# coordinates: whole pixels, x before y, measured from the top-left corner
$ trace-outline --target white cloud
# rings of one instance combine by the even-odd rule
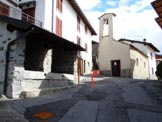
[[[119,5],[120,6],[127,5],[129,2],[129,0],[120,0]]]
[[[107,1],[107,5],[114,6],[115,6],[119,3],[118,2],[113,0],[111,1]]]
[[[79,5],[80,6],[82,10],[90,10],[91,9],[101,2],[100,0],[76,0]]]

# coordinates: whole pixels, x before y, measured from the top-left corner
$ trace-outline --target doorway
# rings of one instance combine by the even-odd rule
[[[112,60],[111,63],[112,72],[112,76],[118,77],[122,76],[120,74],[121,67],[120,60]]]

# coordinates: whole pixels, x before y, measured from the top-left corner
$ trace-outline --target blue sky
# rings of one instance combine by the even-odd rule
[[[133,39],[141,41],[146,37],[147,41],[152,43],[158,48],[162,51],[162,30],[155,21],[156,16],[157,18],[157,14],[154,10],[151,5],[151,2],[155,0],[76,0],[83,11],[89,20],[92,24],[92,25],[98,33],[99,29],[99,26],[98,17],[105,13],[114,13],[117,15],[114,20],[115,38],[115,39],[124,38]],[[95,40],[98,41],[98,37],[94,37]]]

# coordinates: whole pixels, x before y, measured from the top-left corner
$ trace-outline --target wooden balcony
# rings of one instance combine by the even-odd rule
[[[17,19],[24,21],[26,21],[39,27],[42,27],[42,22],[27,14],[21,11],[10,6],[3,4],[5,3],[0,2],[0,15],[6,16]]]

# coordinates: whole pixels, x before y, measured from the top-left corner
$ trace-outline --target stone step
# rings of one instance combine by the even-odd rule
[[[96,120],[97,113],[98,109],[98,102],[94,101],[88,101],[84,100],[86,101],[80,101],[75,104],[68,112],[59,122],[95,122]]]
[[[21,93],[20,98],[29,98],[36,97],[48,94],[59,91],[64,90],[65,90],[76,87],[77,86],[79,85],[70,85],[68,86],[61,87],[49,88],[35,89],[26,90]]]

